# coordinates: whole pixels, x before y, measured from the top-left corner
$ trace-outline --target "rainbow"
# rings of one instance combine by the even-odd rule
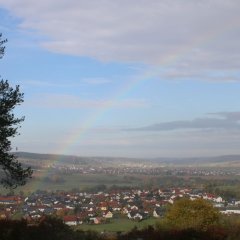
[[[58,148],[56,152],[60,155],[65,155],[69,154],[69,150],[74,143],[84,139],[84,136],[98,120],[102,118],[106,113],[114,107],[116,102],[117,102],[133,89],[140,84],[160,75],[164,69],[169,67],[176,63],[181,61],[184,58],[191,54],[193,50],[207,46],[213,43],[216,39],[221,37],[227,34],[235,29],[238,25],[238,20],[233,19],[231,23],[219,29],[215,30],[193,40],[192,43],[187,46],[183,47],[179,47],[179,49],[168,55],[163,57],[161,61],[156,64],[149,70],[148,70],[140,76],[136,76],[132,78],[129,82],[124,85],[115,93],[113,98],[111,101],[107,102],[98,109],[89,117],[85,121],[82,125],[80,129],[76,130],[75,127],[70,135],[69,133],[69,138],[64,141]],[[43,182],[41,184],[37,183],[31,183],[31,182],[26,185],[27,189],[33,191],[39,188]],[[57,163],[61,159],[58,157],[53,158],[55,159],[51,159],[53,164]],[[45,177],[49,175],[48,170],[42,174],[41,178]]]

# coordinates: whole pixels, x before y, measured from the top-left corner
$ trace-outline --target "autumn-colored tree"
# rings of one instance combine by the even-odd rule
[[[201,199],[192,200],[183,198],[175,202],[170,208],[166,214],[164,221],[166,225],[175,228],[180,229],[184,229],[191,228],[199,230],[207,230],[209,227],[214,225],[218,223],[220,218],[220,214],[218,210],[217,209],[213,207],[211,203],[205,200]]]

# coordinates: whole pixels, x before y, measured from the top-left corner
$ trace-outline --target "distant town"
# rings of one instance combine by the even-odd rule
[[[176,168],[172,167],[151,167],[144,165],[136,167],[102,167],[92,166],[80,167],[77,165],[53,165],[48,166],[49,169],[62,173],[66,174],[70,173],[89,174],[102,174],[117,175],[130,174],[153,175],[161,175],[184,176],[240,176],[240,169],[218,169],[190,167],[180,167]]]

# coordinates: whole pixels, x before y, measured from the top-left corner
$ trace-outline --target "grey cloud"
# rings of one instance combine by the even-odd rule
[[[213,72],[204,70],[200,71],[196,69],[192,69],[190,70],[183,67],[182,68],[168,69],[169,70],[159,76],[163,79],[174,80],[184,79],[187,80],[201,80],[211,82],[236,82],[240,81],[240,74],[237,70],[233,71],[217,71]]]
[[[0,0],[0,5],[22,19],[21,28],[32,29],[46,37],[44,42],[41,42],[41,46],[53,52],[92,57],[104,61],[115,61],[138,62],[159,65],[166,67],[175,66],[178,70],[185,66],[187,71],[194,69],[199,71],[217,69],[221,71],[225,69],[230,70],[240,68],[240,49],[239,45],[240,33],[240,1],[230,0],[208,0],[200,1],[178,0],[151,0],[113,1],[109,0],[75,1],[53,0],[49,1],[45,0],[39,1],[22,0],[21,3],[17,0]]]
[[[229,121],[233,121],[236,122],[240,121],[240,112],[219,112],[215,113],[209,113],[209,115],[214,115],[222,117]]]
[[[212,113],[210,114],[220,116],[217,118],[208,118],[210,117],[203,118],[199,118],[189,121],[188,120],[180,121],[165,122],[157,124],[155,124],[143,127],[137,128],[126,129],[126,130],[131,131],[163,131],[184,130],[216,130],[214,129],[223,130],[240,130],[240,125],[238,121],[240,120],[240,112],[222,112],[220,113]]]

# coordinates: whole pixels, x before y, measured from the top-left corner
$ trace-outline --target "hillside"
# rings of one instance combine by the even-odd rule
[[[140,159],[136,158],[109,157],[100,157],[96,156],[92,157],[88,157],[68,155],[46,154],[35,153],[23,152],[17,152],[15,153],[19,158],[21,162],[30,164],[37,165],[53,164],[54,163],[66,165],[70,164],[85,165],[91,165],[100,164],[105,166],[124,165],[132,165],[132,166],[141,164],[142,165],[159,165],[159,164],[167,166],[170,165],[205,165],[203,166],[210,165],[218,165],[222,166],[229,165],[235,165],[240,166],[240,155],[228,155],[209,157],[173,158],[166,158],[162,157],[158,158],[148,158],[150,159],[144,158]]]

